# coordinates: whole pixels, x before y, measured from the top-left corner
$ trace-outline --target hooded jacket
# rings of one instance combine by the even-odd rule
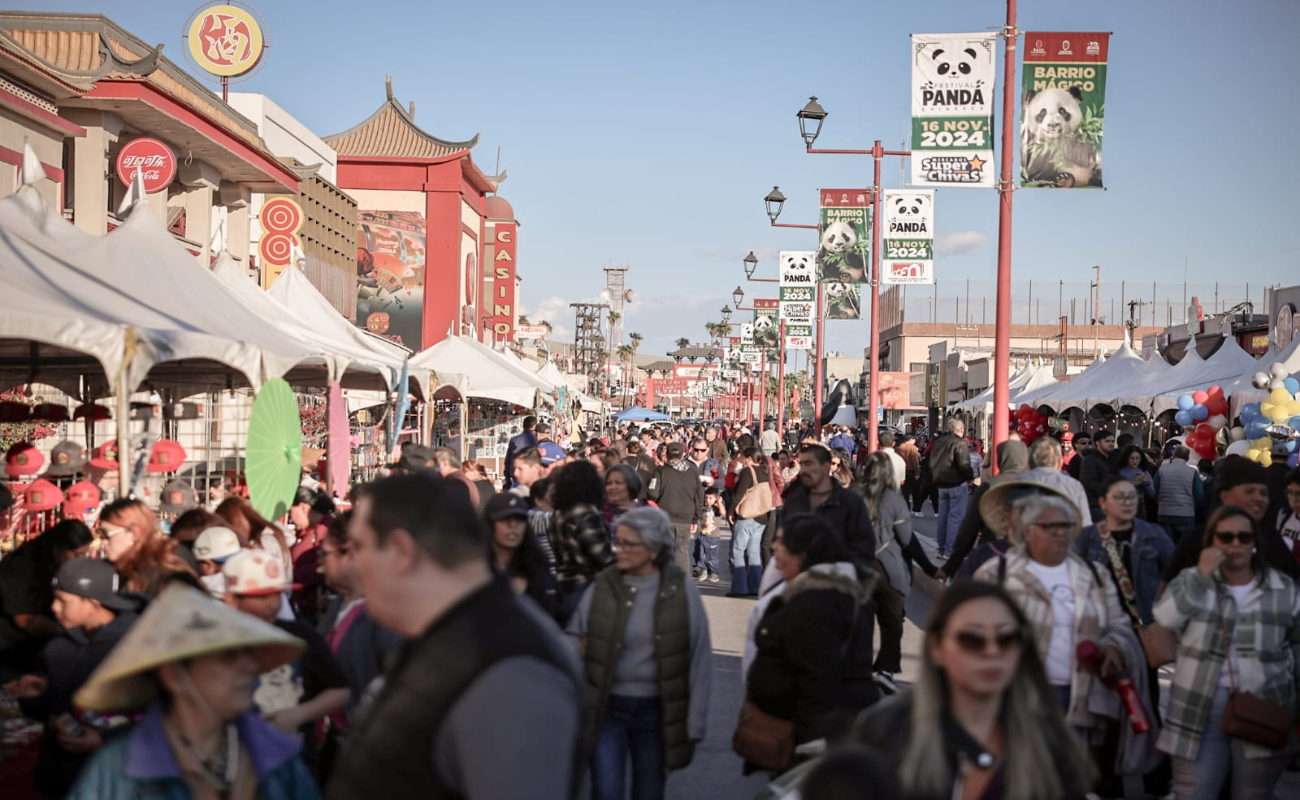
[[[675,459],[658,468],[648,487],[647,494],[648,499],[654,501],[669,517],[673,524],[696,524],[703,518],[704,504],[704,492],[697,470],[684,459]]]
[[[747,697],[761,710],[779,718],[793,721],[796,744],[846,731],[856,713],[878,701],[880,694],[872,678],[874,611],[869,603],[874,580],[860,580],[856,566],[847,562],[814,565],[795,577],[769,605],[754,635],[757,653],[747,676]]]

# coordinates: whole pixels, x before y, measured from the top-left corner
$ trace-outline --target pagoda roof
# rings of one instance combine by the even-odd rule
[[[478,143],[479,134],[467,141],[455,142],[441,139],[426,132],[414,123],[414,102],[408,111],[395,99],[392,88],[391,76],[386,76],[386,101],[365,121],[343,132],[323,137],[324,141],[341,156],[395,158],[439,159],[469,150]]]

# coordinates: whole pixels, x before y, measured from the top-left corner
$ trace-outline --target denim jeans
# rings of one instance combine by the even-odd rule
[[[939,487],[939,504],[936,535],[937,549],[940,554],[949,555],[965,513],[969,495],[968,487],[964,484],[954,487]]]
[[[707,536],[698,532],[694,537],[692,554],[694,570],[700,573],[715,575],[719,574],[719,552],[720,536]]]
[[[1242,741],[1227,737],[1221,729],[1229,693],[1229,688],[1219,686],[1211,703],[1207,727],[1202,736],[1199,752],[1195,761],[1173,757],[1173,791],[1177,800],[1217,800],[1226,777],[1229,781],[1230,797],[1234,800],[1272,800],[1275,788],[1293,753],[1287,748],[1267,757],[1258,759],[1246,759]]]
[[[761,518],[757,519],[743,519],[737,518],[733,527],[733,534],[731,543],[730,560],[733,572],[737,569],[743,569],[746,565],[746,557],[749,565],[761,567],[761,542],[765,527]]]
[[[632,774],[631,800],[663,800],[665,788],[662,704],[660,697],[631,697],[611,694],[605,716],[599,730],[592,760],[593,800],[625,800],[625,784],[627,761],[630,753]]]
[[[1162,514],[1157,516],[1158,523],[1168,532],[1172,540],[1177,543],[1181,536],[1194,530],[1196,526],[1195,516],[1166,515]]]

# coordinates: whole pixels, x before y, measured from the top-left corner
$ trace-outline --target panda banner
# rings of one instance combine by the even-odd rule
[[[831,282],[824,284],[823,289],[825,293],[825,320],[856,320],[861,319],[862,310],[861,293],[862,284],[856,283]]]
[[[1021,185],[1027,188],[1102,188],[1102,139],[1104,119],[1105,88],[1109,33],[1041,32],[1025,34],[1024,47],[1021,142]]]
[[[934,190],[884,190],[882,197],[884,227],[881,232],[883,237],[883,249],[881,263],[881,284],[933,284]]]
[[[779,286],[783,288],[788,287],[805,287],[814,288],[816,281],[815,252],[811,251],[779,251]]]
[[[870,239],[871,212],[870,207],[870,192],[866,189],[822,189],[820,193],[820,217],[819,222],[820,244],[816,254],[818,277],[821,282],[859,283],[866,279]]]
[[[766,349],[776,349],[779,345],[779,315],[780,301],[775,299],[754,299],[754,344]]]
[[[992,105],[994,101],[996,33],[971,33],[967,34],[912,34],[912,90],[911,183],[920,186],[962,186],[995,187],[997,167],[993,161]]]

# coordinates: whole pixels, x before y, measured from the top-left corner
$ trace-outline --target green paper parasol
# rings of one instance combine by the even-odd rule
[[[275,520],[287,513],[301,480],[302,442],[301,424],[296,397],[287,382],[278,377],[266,382],[255,398],[249,422],[245,469],[250,501],[254,509],[266,519]]]

